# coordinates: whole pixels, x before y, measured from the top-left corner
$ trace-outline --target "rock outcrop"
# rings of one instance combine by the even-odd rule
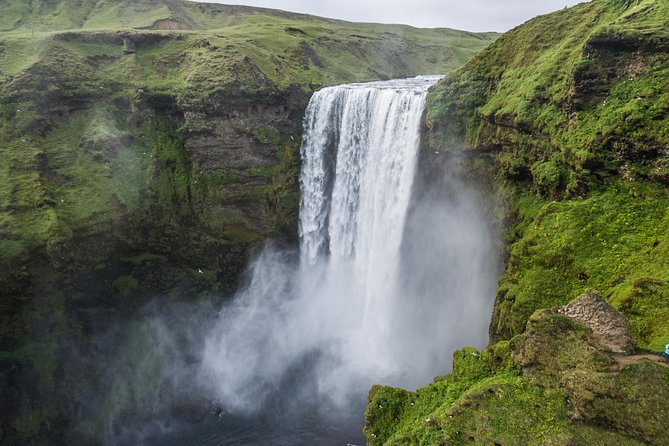
[[[588,327],[603,347],[615,353],[631,353],[634,349],[634,343],[631,336],[631,329],[629,321],[611,306],[606,301],[601,294],[594,290],[587,290],[575,300],[566,306],[558,307],[556,311]]]
[[[454,353],[452,374],[435,378],[435,382],[414,392],[376,385],[370,390],[364,431],[369,445],[422,444],[543,444],[568,445],[576,444],[599,445],[664,445],[669,438],[664,427],[669,421],[667,409],[669,367],[643,358],[636,358],[620,369],[614,370],[615,354],[605,347],[589,327],[560,313],[563,308],[536,311],[529,320],[525,332],[509,341],[504,341],[481,351],[468,347]],[[591,308],[602,303],[596,297],[577,299],[575,307]]]

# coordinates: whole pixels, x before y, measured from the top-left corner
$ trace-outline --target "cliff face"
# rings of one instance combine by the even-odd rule
[[[668,60],[667,5],[662,2],[632,2],[598,1],[538,18],[510,32],[433,93],[429,115],[435,144],[457,141],[472,150],[489,150],[500,190],[508,202],[508,258],[506,275],[502,278],[490,332],[492,340],[507,339],[523,331],[527,318],[538,308],[564,303],[588,286],[602,290],[632,320],[640,346],[658,349],[664,342],[665,329],[649,321],[667,310],[666,295],[645,290],[648,283],[665,283],[667,268],[655,268],[666,259],[664,232],[666,183],[663,172],[667,163],[669,121],[667,104]]]
[[[665,395],[666,371],[653,356],[616,356],[607,345],[586,338],[597,332],[577,314],[563,314],[555,308],[570,302],[588,288],[596,288],[630,326],[630,343],[638,349],[659,353],[669,340],[669,302],[665,287],[669,281],[668,199],[665,172],[669,157],[669,3],[662,1],[597,0],[534,19],[506,34],[434,88],[428,99],[426,138],[431,149],[427,156],[436,165],[442,161],[432,152],[462,153],[468,169],[495,189],[503,207],[506,258],[490,326],[490,347],[481,353],[467,349],[455,353],[453,374],[414,393],[379,387],[372,389],[365,433],[371,444],[397,444],[414,440],[427,444],[508,444],[545,443],[560,444],[665,444],[668,440],[655,413],[666,413],[666,397],[655,400],[653,394]],[[625,421],[621,413],[636,414]]]
[[[125,389],[113,389],[119,397],[117,403],[101,402],[97,413],[86,413],[91,405],[81,404],[103,386],[110,358],[122,358],[130,369],[137,368],[145,340],[143,306],[156,299],[162,309],[190,300],[212,303],[209,311],[214,314],[217,302],[233,290],[252,253],[270,236],[291,240],[296,236],[301,119],[311,92],[323,85],[448,71],[459,66],[496,37],[445,30],[420,30],[404,26],[360,25],[271,10],[176,1],[118,2],[91,1],[29,2],[11,0],[0,5],[0,352],[2,396],[0,439],[3,443],[58,442],[66,432],[70,441],[79,441],[75,434],[100,432],[98,414],[123,413],[123,406],[143,400]],[[131,343],[139,339],[134,352],[118,352],[119,346]]]

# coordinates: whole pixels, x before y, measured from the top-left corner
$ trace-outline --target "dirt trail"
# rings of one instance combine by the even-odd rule
[[[631,335],[631,327],[628,320],[610,305],[602,295],[594,290],[587,290],[570,304],[561,307],[557,307],[556,311],[589,328],[593,336],[603,351],[608,351],[614,362],[611,367],[611,371],[617,372],[627,365],[646,360],[659,364],[665,367],[669,367],[665,362],[665,358],[657,354],[640,352],[633,354],[625,354],[634,350],[634,342]]]
[[[666,364],[664,358],[656,354],[648,353],[641,353],[637,354],[628,355],[622,354],[613,354],[612,358],[615,362],[612,366],[611,371],[617,371],[621,370],[624,366],[644,360],[648,360],[666,367],[669,367],[669,364]]]

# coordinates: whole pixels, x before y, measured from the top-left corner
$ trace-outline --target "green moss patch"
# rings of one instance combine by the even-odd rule
[[[569,394],[578,410],[579,416],[597,424],[613,426],[621,432],[653,445],[664,445],[669,437],[664,426],[669,420],[669,414],[666,409],[669,396],[669,369],[647,361],[642,361],[625,367],[618,374],[606,373],[591,373],[579,370],[572,372],[566,384]]]
[[[522,232],[521,238],[511,245],[506,271],[501,281],[491,331],[497,337],[508,337],[521,332],[530,315],[538,309],[567,303],[588,287],[600,289],[609,299],[610,303],[631,320],[634,337],[640,347],[656,350],[662,348],[669,333],[665,322],[669,313],[669,303],[661,285],[668,279],[669,259],[666,252],[668,223],[667,206],[669,202],[664,188],[653,184],[620,182],[600,192],[593,192],[587,199],[545,203]]]
[[[666,386],[669,369],[645,360],[626,366],[619,372],[611,372],[613,361],[586,327],[553,311],[543,310],[535,313],[528,323],[527,330],[509,342],[502,342],[480,352],[468,347],[454,353],[453,374],[435,378],[435,383],[413,392],[375,385],[370,392],[366,417],[365,436],[371,445],[419,444],[423,445],[508,444],[568,444],[619,445],[662,444],[667,438],[660,428],[666,421]]]

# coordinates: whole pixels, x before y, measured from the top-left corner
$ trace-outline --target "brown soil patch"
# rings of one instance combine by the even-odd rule
[[[150,29],[169,30],[189,30],[193,28],[189,25],[181,21],[172,19],[163,19],[156,21],[153,25],[149,27]]]
[[[622,354],[613,354],[612,358],[616,362],[611,366],[611,371],[617,371],[621,370],[624,366],[635,363],[640,361],[647,360],[652,362],[657,363],[665,367],[669,367],[669,364],[665,364],[665,358],[656,354],[646,353],[641,353],[639,354],[626,355]]]

